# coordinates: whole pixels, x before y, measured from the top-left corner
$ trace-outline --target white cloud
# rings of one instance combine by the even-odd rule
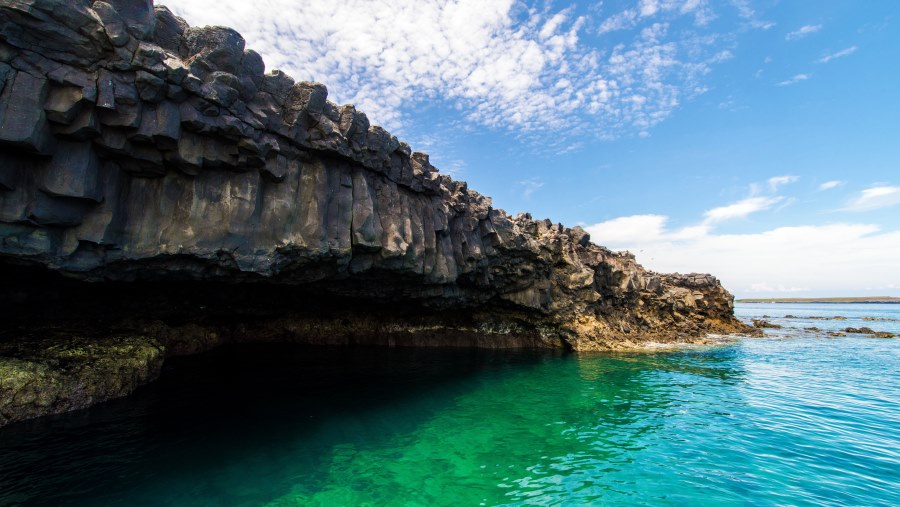
[[[373,121],[403,135],[419,105],[441,103],[456,108],[470,124],[517,132],[564,131],[604,137],[641,133],[666,118],[683,102],[702,92],[701,79],[718,60],[710,56],[720,52],[716,37],[668,32],[666,24],[653,21],[664,11],[669,16],[688,15],[713,19],[706,0],[646,0],[635,9],[604,20],[600,32],[623,28],[639,29],[613,48],[590,47],[581,35],[589,19],[574,15],[571,9],[558,11],[524,6],[515,0],[398,0],[323,2],[287,0],[248,2],[237,0],[185,0],[169,6],[193,25],[222,25],[236,28],[265,59],[268,69],[280,68],[298,80],[316,80],[328,85],[330,98],[338,103],[352,102]]]
[[[827,55],[818,60],[819,63],[827,63],[834,59],[843,57],[852,54],[857,51],[858,47],[856,46],[852,46],[832,54]]]
[[[857,196],[850,201],[842,210],[858,212],[867,211],[894,206],[900,203],[900,186],[893,186],[884,185],[880,186],[876,186],[865,189]]]
[[[844,182],[840,180],[832,180],[821,183],[818,188],[821,191],[833,189],[844,184]]]
[[[771,208],[774,205],[782,201],[783,197],[777,196],[772,197],[750,197],[728,205],[711,209],[704,213],[706,223],[716,223],[739,218],[744,218],[754,213]]]
[[[740,17],[746,19],[749,23],[750,27],[756,29],[767,30],[775,26],[774,22],[759,19],[750,5],[750,0],[731,0],[731,4],[736,8]]]
[[[711,21],[717,17],[715,13],[709,5],[709,0],[639,0],[636,8],[628,9],[609,17],[602,22],[598,30],[600,34],[614,31],[634,28],[639,22],[641,18],[648,18],[660,15],[681,15],[692,14],[694,18],[694,24],[699,27],[705,26]]]
[[[657,0],[640,0],[639,7],[641,16],[650,16],[656,13],[659,9],[659,5]]]
[[[539,179],[535,177],[525,180],[520,181],[516,184],[522,188],[522,197],[527,200],[539,189],[544,186],[544,182]]]
[[[631,9],[629,9],[609,17],[602,22],[598,29],[599,34],[634,28],[637,24],[638,20],[638,11]]]
[[[771,191],[776,191],[779,186],[792,183],[797,181],[800,177],[790,175],[781,176],[773,177],[768,179],[768,184]]]
[[[600,244],[639,244],[657,239],[662,236],[668,217],[660,215],[637,215],[622,217],[589,226],[589,232],[594,242]]]
[[[822,29],[823,25],[819,24],[817,25],[805,25],[797,30],[788,33],[785,37],[787,41],[801,39]]]
[[[751,18],[755,17],[755,11],[750,7],[749,0],[732,0],[732,4],[736,7],[740,16],[744,18]]]
[[[631,238],[624,230],[617,236],[602,234],[631,222],[633,217],[623,217],[586,227],[594,242],[618,250],[628,250],[636,253],[638,262],[650,269],[661,272],[698,272],[711,273],[720,278],[727,289],[737,294],[791,292],[803,290],[826,292],[833,294],[870,287],[879,290],[890,289],[884,282],[900,280],[900,265],[895,256],[900,249],[900,231],[881,231],[878,226],[869,224],[839,224],[781,227],[757,233],[739,234],[717,234],[706,230],[692,236],[683,234],[684,229],[671,231],[662,227],[646,227],[643,234],[634,234]],[[666,217],[655,215],[651,224],[666,224]],[[640,224],[647,219],[637,217],[632,222]]]
[[[468,164],[465,160],[457,159],[452,159],[441,164],[441,172],[454,178],[459,179],[463,177],[466,168]]]
[[[798,74],[793,77],[787,80],[777,83],[778,86],[786,86],[795,84],[809,79],[812,76],[808,74]]]

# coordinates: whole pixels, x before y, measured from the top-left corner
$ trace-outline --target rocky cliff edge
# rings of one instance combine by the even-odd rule
[[[633,348],[649,341],[703,341],[707,334],[746,331],[733,316],[732,296],[710,275],[659,274],[644,270],[630,254],[613,252],[591,242],[585,231],[520,214],[512,218],[464,183],[439,173],[426,154],[416,152],[351,106],[331,103],[324,84],[296,81],[278,70],[266,73],[263,61],[234,29],[192,26],[150,0],[0,0],[0,263],[7,282],[0,299],[7,330],[0,332],[5,347],[42,325],[98,337],[105,328],[147,337],[171,353],[199,351],[222,342],[259,340],[400,345],[536,346],[586,350]]]

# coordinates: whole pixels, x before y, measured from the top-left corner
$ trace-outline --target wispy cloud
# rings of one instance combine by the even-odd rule
[[[844,184],[844,182],[840,180],[832,180],[821,183],[818,188],[821,191],[833,189],[838,187]]]
[[[646,214],[648,215],[636,215],[620,217],[590,226],[591,239],[596,243],[606,245],[639,244],[658,239],[663,235],[668,217],[661,215]]]
[[[731,4],[736,8],[740,17],[743,18],[749,22],[750,27],[756,29],[767,30],[775,26],[775,22],[760,19],[754,9],[750,5],[750,0],[731,0]]]
[[[774,205],[782,201],[784,197],[776,196],[771,197],[750,197],[731,204],[711,209],[704,213],[705,223],[716,223],[739,218],[745,218],[751,214],[771,208]]]
[[[857,46],[852,46],[847,48],[831,54],[827,55],[823,57],[818,60],[819,63],[827,63],[834,59],[839,58],[850,55],[856,52],[858,48]]]
[[[812,76],[809,74],[797,74],[791,78],[777,83],[777,86],[787,86],[795,84],[809,79]]]
[[[882,186],[875,186],[862,190],[857,196],[850,200],[846,206],[840,210],[844,211],[861,212],[890,207],[900,204],[900,186],[880,185]]]
[[[824,27],[822,26],[824,25],[819,24],[815,25],[805,25],[794,31],[788,33],[784,38],[789,41],[803,38],[820,30]]]
[[[659,15],[680,15],[693,14],[695,26],[704,26],[717,17],[709,4],[709,0],[640,0],[635,8],[627,9],[609,17],[602,22],[598,30],[600,34],[614,31],[634,28],[642,18],[648,18]]]
[[[517,182],[517,186],[521,187],[521,194],[524,199],[528,199],[539,189],[544,186],[544,182],[535,176],[534,178],[531,178]]]
[[[605,19],[598,28],[598,33],[602,34],[622,30],[634,28],[638,22],[638,11],[633,9],[627,9],[627,10],[620,12]]]
[[[522,133],[553,131],[577,132],[600,137],[630,135],[643,132],[667,118],[685,101],[704,91],[703,78],[721,59],[722,44],[715,34],[669,30],[669,22],[680,16],[708,19],[714,17],[706,0],[643,0],[633,8],[602,21],[575,14],[573,9],[531,8],[515,0],[427,0],[317,2],[288,0],[245,2],[238,0],[195,0],[173,3],[170,8],[194,25],[222,25],[234,27],[246,38],[249,46],[262,54],[269,69],[280,68],[299,80],[315,80],[327,84],[332,101],[354,103],[375,122],[403,136],[423,103],[453,107],[470,124]],[[595,21],[600,25],[594,31],[634,28],[611,47],[595,47],[583,35]]]
[[[776,191],[779,186],[796,182],[799,178],[798,176],[788,175],[783,175],[785,176],[780,176],[769,178],[767,182],[771,191]]]
[[[464,176],[465,170],[468,164],[465,160],[457,159],[452,159],[441,164],[441,172],[455,178],[461,178]]]

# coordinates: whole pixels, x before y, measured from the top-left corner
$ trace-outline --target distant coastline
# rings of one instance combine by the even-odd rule
[[[735,300],[735,302],[742,303],[887,303],[900,304],[900,297],[886,296],[869,296],[867,297],[837,297],[815,298],[748,298]]]

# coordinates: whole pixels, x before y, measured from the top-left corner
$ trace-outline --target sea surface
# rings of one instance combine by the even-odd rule
[[[207,354],[170,361],[161,379],[132,396],[73,413],[24,422],[0,429],[0,505],[319,505],[323,506],[542,505],[900,505],[900,339],[879,339],[858,335],[835,337],[805,327],[836,331],[853,326],[900,333],[900,305],[738,304],[740,318],[763,318],[786,327],[726,346],[647,354],[602,354],[584,355],[458,350],[346,349],[253,345],[223,347]],[[809,319],[839,316],[848,320]]]

